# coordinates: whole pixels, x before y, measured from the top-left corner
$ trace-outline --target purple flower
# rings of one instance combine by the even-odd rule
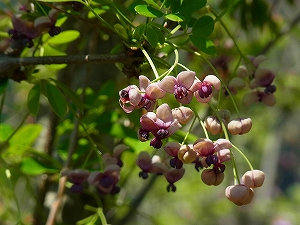
[[[192,71],[183,71],[178,74],[176,78],[172,76],[167,76],[160,81],[158,85],[160,86],[160,88],[169,93],[173,93],[177,101],[183,104],[188,104],[192,101],[193,94],[191,90],[189,90],[193,83],[194,83],[196,73]]]
[[[210,101],[212,97],[213,90],[212,86],[213,87],[217,90],[219,90],[221,86],[221,82],[220,81],[216,76],[212,75],[208,75],[204,78],[203,82],[199,81],[198,80],[194,82],[191,88],[190,88],[193,93],[194,91],[194,95],[198,102],[206,103]]]
[[[140,123],[143,130],[146,131],[151,132],[155,137],[154,141],[157,145],[153,146],[154,147],[160,148],[162,146],[157,144],[157,143],[163,139],[168,137],[175,133],[181,126],[177,119],[174,119],[171,109],[167,103],[161,105],[157,108],[156,113],[153,112],[149,112],[143,115],[140,119]]]
[[[126,113],[130,113],[135,109],[144,108],[148,111],[152,111],[153,110],[155,106],[156,100],[161,98],[165,96],[165,91],[160,88],[157,84],[158,83],[150,83],[150,80],[146,77],[142,75],[139,78],[140,88],[139,88],[135,85],[131,85],[127,87],[119,92],[120,100],[119,99],[120,105]]]

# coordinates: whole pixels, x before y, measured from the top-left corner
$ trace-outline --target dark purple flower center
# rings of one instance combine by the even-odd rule
[[[140,128],[138,132],[139,138],[139,140],[144,141],[148,140],[149,138],[149,132],[141,128]]]
[[[188,95],[188,91],[186,87],[185,89],[185,87],[178,84],[177,85],[176,83],[174,92],[175,98],[181,99],[187,96]]]
[[[209,97],[212,93],[212,87],[210,83],[206,81],[203,81],[200,86],[199,91],[198,89],[198,93],[201,98],[205,98]]]
[[[112,178],[108,176],[105,176],[101,178],[100,183],[103,187],[107,188],[113,184],[113,179]]]
[[[217,162],[218,163],[219,160],[217,155],[211,155],[207,156],[206,160],[205,160],[209,167],[212,163],[214,166]]]
[[[48,32],[51,37],[52,37],[59,34],[61,32],[61,28],[56,26],[52,26],[49,31],[50,32]]]
[[[169,133],[168,130],[164,129],[159,129],[156,133],[156,135],[155,136],[161,139],[162,139],[167,137]]]
[[[218,163],[214,165],[213,169],[216,174],[223,173],[225,171],[226,167],[224,164]]]
[[[150,141],[150,146],[154,147],[154,148],[158,149],[162,147],[162,143],[161,139],[160,139],[156,137]]]
[[[183,162],[179,159],[177,157],[173,157],[175,158],[170,159],[170,166],[177,169],[181,169],[183,165]]]
[[[140,103],[138,104],[147,110],[148,109],[151,107],[151,103],[150,100],[143,96],[141,99]]]
[[[120,94],[120,97],[124,99],[128,99],[129,98],[129,94],[128,91],[124,90],[122,90]]]

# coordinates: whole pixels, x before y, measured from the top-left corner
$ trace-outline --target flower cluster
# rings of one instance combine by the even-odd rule
[[[22,14],[16,15],[11,15],[11,17],[12,23],[14,28],[9,30],[8,32],[13,40],[18,40],[22,42],[23,46],[32,47],[33,45],[33,39],[40,36],[43,32],[48,32],[50,36],[53,36],[59,34],[61,30],[60,27],[55,26],[59,11],[55,9],[51,9],[48,13],[48,15],[46,16],[40,16],[36,18],[32,21],[25,19],[22,18]]]
[[[144,114],[140,118],[140,127],[137,133],[139,140],[143,142],[150,140],[150,145],[157,150],[153,157],[146,151],[141,151],[136,161],[141,170],[139,176],[144,179],[148,178],[150,174],[163,175],[168,182],[167,191],[176,192],[176,187],[174,183],[183,177],[186,171],[185,166],[191,163],[199,173],[202,168],[201,179],[206,185],[212,185],[216,186],[222,183],[224,179],[226,167],[225,163],[228,161],[234,162],[232,151],[233,145],[229,140],[229,134],[236,135],[242,135],[248,133],[252,127],[252,119],[237,117],[231,118],[231,112],[226,109],[213,109],[213,115],[208,115],[202,123],[198,113],[198,112],[189,108],[189,104],[202,103],[209,103],[216,96],[213,92],[221,90],[221,82],[217,76],[213,75],[207,75],[202,81],[198,79],[195,72],[191,71],[184,71],[179,73],[176,77],[168,75],[157,79],[153,82],[143,75],[139,76],[139,87],[135,85],[130,85],[118,92],[120,97],[119,104],[126,113],[130,113],[136,109],[145,109]],[[238,205],[246,204],[250,202],[253,196],[253,188],[262,185],[263,181],[262,174],[254,170],[250,173],[246,173],[242,179],[243,184],[238,180],[238,185],[229,186],[226,190],[226,195],[228,199]],[[187,143],[186,139],[181,143],[173,140],[169,140],[175,132],[184,126],[190,124],[190,131],[197,118],[205,131],[206,137],[197,139],[191,143]],[[269,91],[273,78],[270,74],[261,76],[261,69],[256,69],[252,78],[249,82],[253,88],[264,87]],[[244,81],[241,77],[236,77],[240,79],[232,80],[226,88],[233,94],[241,87]],[[172,109],[167,102],[165,95],[172,94],[181,106]],[[243,196],[238,199],[235,194],[239,188],[245,189]],[[209,138],[208,132],[214,135],[219,135],[218,139],[214,141]],[[273,93],[264,91],[268,95]],[[256,60],[253,64],[259,64]],[[192,102],[194,97],[196,101]],[[189,122],[193,119],[192,123]]]
[[[91,172],[86,170],[81,169],[69,170],[65,170],[60,174],[63,176],[67,176],[68,181],[72,184],[70,190],[75,193],[82,193],[86,185],[91,185],[95,187],[100,194],[116,194],[121,190],[117,185],[120,178],[120,170],[123,165],[123,163],[120,158],[122,152],[129,148],[125,144],[121,144],[116,146],[113,150],[113,154],[107,153],[103,154],[103,159],[105,167],[104,167],[103,171],[95,171]]]

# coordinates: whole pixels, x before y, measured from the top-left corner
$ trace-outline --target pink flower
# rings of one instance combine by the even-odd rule
[[[172,76],[167,76],[162,79],[159,83],[160,88],[169,93],[175,94],[174,95],[178,102],[182,103],[183,104],[188,104],[192,101],[193,93],[189,90],[193,83],[194,83],[196,73],[192,71],[183,71],[178,74],[176,78]]]
[[[150,145],[156,148],[160,148],[162,146],[162,142],[161,140],[170,136],[176,132],[181,126],[177,119],[174,119],[171,109],[167,103],[161,105],[157,108],[156,113],[152,112],[149,112],[143,115],[140,119],[140,123],[143,131],[148,132],[150,132],[156,137],[151,141]]]
[[[150,83],[150,80],[146,77],[142,75],[140,76],[139,77],[139,82],[140,88],[139,88],[135,85],[131,85],[127,87],[119,92],[120,99],[119,101],[120,105],[126,113],[130,113],[135,109],[144,108],[148,111],[152,111],[153,110],[155,106],[156,100],[161,98],[165,96],[165,91],[164,91],[159,87],[157,83]]]
[[[214,86],[215,90],[219,90],[221,86],[221,82],[220,81],[216,76],[212,75],[207,75],[202,82],[198,80],[195,80],[195,81],[190,89],[194,94],[194,95],[198,102],[206,103],[210,101],[212,97],[213,89]]]

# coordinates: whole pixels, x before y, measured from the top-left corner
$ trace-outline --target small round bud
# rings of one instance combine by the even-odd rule
[[[254,188],[261,187],[264,181],[265,177],[265,175],[263,171],[259,170],[250,170],[252,171],[248,171],[242,176],[242,180],[245,185],[249,187]]]
[[[209,116],[205,118],[204,124],[207,130],[214,135],[222,133],[222,128],[221,124],[217,118],[213,116]]]
[[[249,72],[246,66],[242,65],[238,67],[236,73],[237,76],[243,78],[249,76],[250,73]]]
[[[192,119],[194,115],[193,111],[189,108],[188,107],[180,106],[180,107],[173,109],[172,110],[172,114],[174,118],[178,120],[180,124],[186,124]]]
[[[231,79],[228,85],[228,87],[230,91],[232,94],[236,94],[239,88],[240,89],[241,89],[245,87],[246,86],[246,82],[240,77],[233,77],[235,78]]]
[[[221,184],[224,179],[224,173],[218,173],[217,175],[213,169],[206,169],[202,171],[201,176],[202,181],[207,185],[212,185],[216,186],[220,184]]]
[[[248,187],[248,186],[240,184],[241,185],[232,185],[227,187],[225,191],[225,194],[226,196],[229,200],[237,205],[241,205],[248,204],[251,202],[254,194],[253,190]]]
[[[261,101],[268,106],[274,106],[276,103],[276,98],[274,94],[266,94],[264,93],[261,98]]]
[[[191,145],[182,145],[178,152],[178,159],[179,159],[184,163],[189,163],[193,162],[196,158],[197,157],[197,153],[193,150],[193,146]]]
[[[252,126],[252,120],[249,118],[237,118],[239,119],[235,119],[229,122],[227,126],[230,133],[234,135],[239,134],[241,135],[247,133],[251,130]]]

